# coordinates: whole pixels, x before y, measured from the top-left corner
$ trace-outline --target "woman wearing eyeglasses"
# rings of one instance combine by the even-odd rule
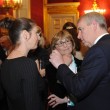
[[[71,94],[68,94],[62,83],[58,80],[57,80],[56,76],[57,70],[58,69],[54,68],[51,64],[46,67],[46,74],[49,84],[50,96],[49,94],[48,100],[49,100],[48,102],[49,106],[48,110],[71,110],[75,109],[75,105],[76,99],[73,95],[72,97]],[[67,31],[66,30],[62,30],[60,31],[52,38],[51,45],[51,51],[55,49],[56,49],[61,53],[63,57],[68,58],[67,56],[71,57],[71,61],[70,61],[67,59],[66,58],[65,64],[67,64],[71,70],[72,71],[76,73],[77,73],[77,72],[80,67],[82,60],[79,60],[73,56],[75,56],[75,45],[76,45],[73,39],[71,34]]]

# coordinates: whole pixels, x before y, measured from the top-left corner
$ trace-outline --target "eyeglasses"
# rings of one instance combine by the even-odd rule
[[[42,36],[41,32],[36,34],[38,35],[37,36],[41,37]]]
[[[71,44],[71,40],[64,40],[66,41],[61,41],[58,43],[55,44],[60,47],[64,46],[64,44],[69,45]]]

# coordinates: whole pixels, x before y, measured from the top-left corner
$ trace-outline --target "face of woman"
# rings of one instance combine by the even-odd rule
[[[71,54],[73,49],[72,42],[68,39],[60,39],[62,40],[58,40],[55,47],[56,47],[56,48],[62,55]]]
[[[40,40],[40,36],[37,32],[37,27],[36,26],[32,29],[31,34],[31,40],[30,41],[31,49],[33,49],[37,48],[39,40]]]

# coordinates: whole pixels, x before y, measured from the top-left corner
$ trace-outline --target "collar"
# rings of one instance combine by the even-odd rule
[[[105,33],[103,34],[96,39],[94,43],[95,44],[105,35],[110,33]]]
[[[75,61],[74,56],[72,56],[72,62],[69,66],[70,70],[74,72],[75,75],[77,73],[77,69]]]

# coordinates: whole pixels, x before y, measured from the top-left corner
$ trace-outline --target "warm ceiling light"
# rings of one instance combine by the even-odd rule
[[[22,4],[22,0],[3,0],[1,6],[2,8],[6,10],[7,14],[8,14],[9,9],[11,9],[16,10],[20,8]]]
[[[5,8],[9,8],[16,9],[20,8],[22,4],[22,0],[3,0],[2,7]]]
[[[106,10],[104,9],[100,9],[97,4],[96,1],[97,0],[93,0],[95,1],[93,2],[91,10],[87,10],[83,11],[86,13],[93,12],[97,12],[103,14],[104,14]]]

